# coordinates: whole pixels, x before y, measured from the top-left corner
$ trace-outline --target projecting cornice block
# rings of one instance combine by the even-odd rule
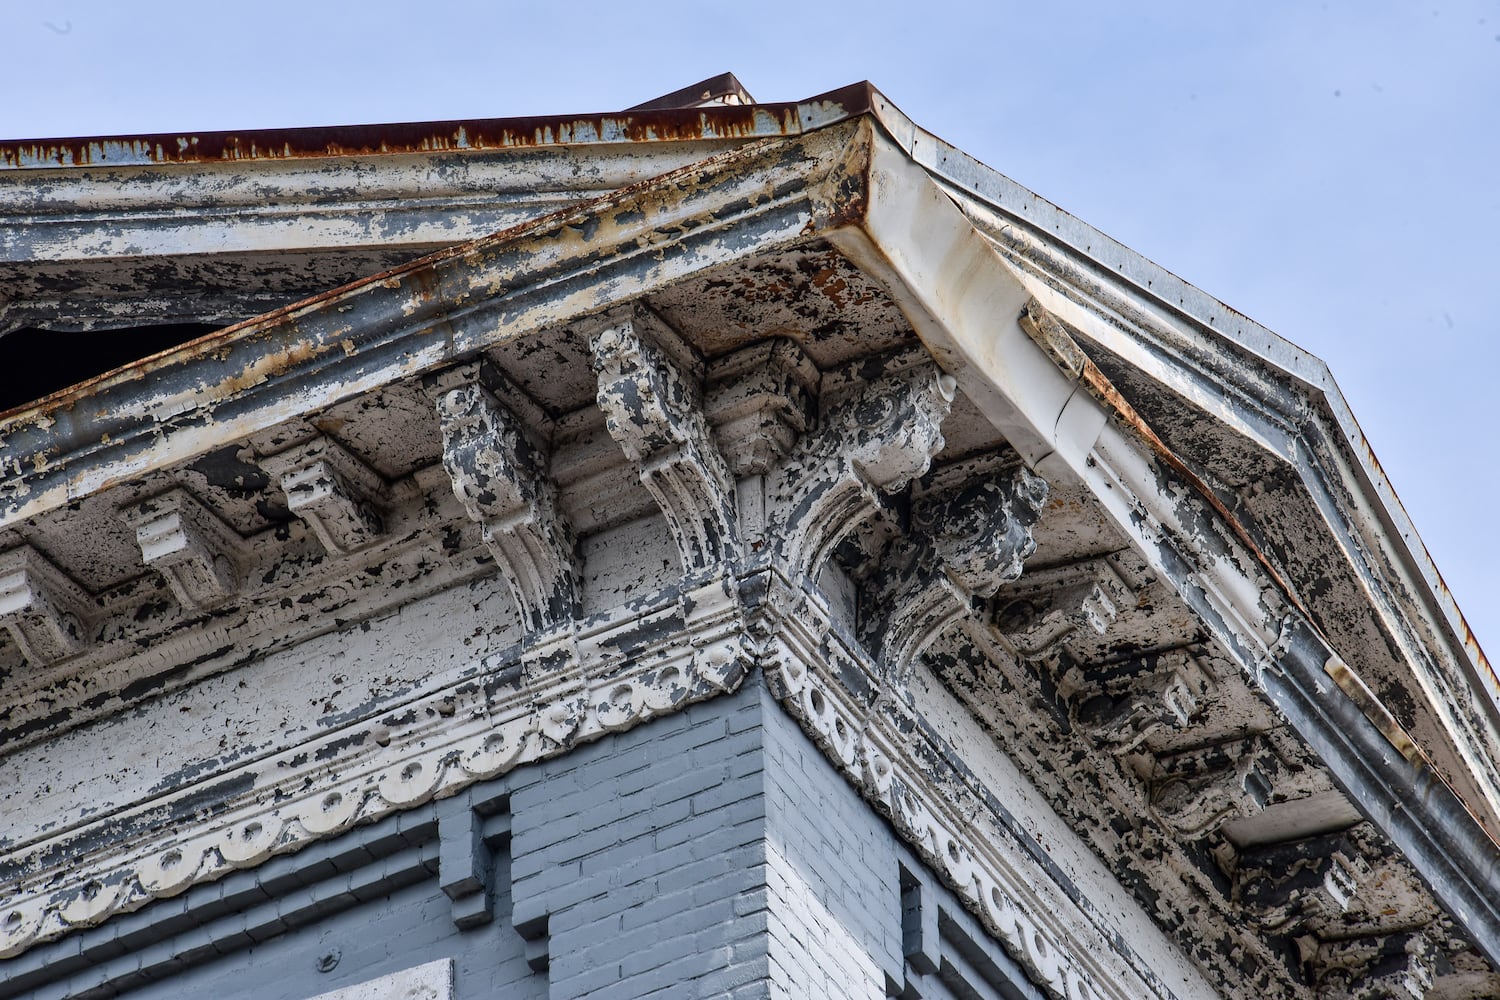
[[[80,651],[85,641],[85,615],[91,601],[86,592],[34,547],[24,544],[0,553],[0,623],[11,635],[26,659],[36,667],[48,665]]]

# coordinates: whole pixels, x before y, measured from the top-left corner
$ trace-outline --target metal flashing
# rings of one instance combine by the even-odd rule
[[[868,83],[857,83],[797,103],[723,104],[701,107],[657,106],[655,101],[626,111],[595,114],[472,119],[433,122],[62,138],[0,140],[0,170],[45,170],[129,166],[154,166],[408,154],[524,148],[578,144],[676,142],[721,139],[743,140],[801,134],[811,121],[814,128],[869,112],[876,92]]]

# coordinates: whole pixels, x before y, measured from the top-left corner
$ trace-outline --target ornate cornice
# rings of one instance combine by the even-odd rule
[[[205,818],[180,827],[132,826],[133,813],[172,811],[174,801],[192,802],[199,788],[192,784],[29,849],[34,858],[62,858],[37,868],[18,858],[12,862],[26,877],[0,910],[0,958],[17,955],[34,945],[170,896],[369,821],[445,796],[522,764],[565,753],[574,746],[736,688],[749,665],[737,589],[728,581],[716,577],[686,591],[676,588],[601,616],[533,634],[518,647],[488,655],[428,684],[408,701],[386,705],[379,714],[321,735],[316,739],[215,776],[216,781],[244,787],[216,802]],[[95,841],[104,825],[117,832],[103,849],[72,848]],[[642,619],[656,624],[642,641]]]
[[[85,640],[85,618],[94,604],[85,591],[33,546],[23,544],[0,553],[0,625],[8,631],[34,669],[41,668],[72,655],[83,647]]]
[[[6,623],[10,631],[47,628],[78,639],[57,647],[57,658],[30,657],[8,680],[0,727],[11,750],[125,707],[144,693],[164,694],[265,654],[492,571],[477,531],[448,530],[463,517],[456,503],[435,491],[446,487],[441,468],[423,468],[390,489],[387,519],[391,529],[348,559],[327,559],[311,531],[297,523],[243,540],[180,486],[131,506],[121,513],[138,538],[152,572],[95,599],[46,569],[45,557],[28,545],[14,551],[16,617]],[[37,620],[45,607],[55,618]]]
[[[973,612],[1005,583],[1021,578],[1024,562],[1037,548],[1030,531],[1040,516],[1048,494],[1048,484],[1012,458],[991,471],[979,471],[953,483],[955,470],[945,470],[947,483],[928,490],[914,500],[910,535],[890,541],[877,560],[878,578],[867,591],[860,621],[867,645],[878,659],[904,675],[939,634]]]
[[[819,595],[776,578],[753,626],[765,637],[761,661],[774,693],[844,777],[891,822],[893,829],[914,848],[1050,996],[1072,1000],[1135,1000],[1176,995],[1146,962],[1133,952],[1121,928],[1114,927],[1061,872],[1037,868],[1045,854],[977,783],[961,749],[945,743],[914,707],[898,678],[834,625]]]
[[[73,837],[103,829],[80,813],[25,835],[22,894],[0,914],[9,953],[413,804],[731,687],[753,661],[832,761],[1055,996],[1168,996],[1172,990],[977,779],[968,761],[989,751],[1034,758],[1033,770],[1123,760],[1099,804],[1057,808],[1171,931],[1183,896],[1159,906],[1138,862],[1162,845],[1203,862],[1184,891],[1201,903],[1179,940],[1213,976],[1240,959],[1204,953],[1233,941],[1246,914],[1278,934],[1253,960],[1299,931],[1307,969],[1276,969],[1288,996],[1314,981],[1378,984],[1398,950],[1416,976],[1432,953],[1420,940],[1394,948],[1394,921],[1371,920],[1350,946],[1332,925],[1369,890],[1383,852],[1404,851],[1428,882],[1405,893],[1397,919],[1440,901],[1494,954],[1493,841],[1319,629],[1245,527],[1164,443],[903,150],[862,122],[747,148],[282,310],[10,418],[5,425],[0,623],[9,637],[9,731],[27,739],[120,709],[140,683],[164,692],[407,601],[499,572],[521,612],[490,632],[515,645],[391,697],[412,719],[394,726],[372,713],[275,758],[282,774],[239,792],[188,782],[152,800],[182,806],[195,790],[217,799],[180,832],[136,810],[119,816],[132,830],[92,850]],[[819,241],[905,316],[875,339],[760,323],[710,343],[743,356],[721,367],[625,302],[690,286],[710,271]],[[1073,759],[1029,746],[958,746],[914,706],[926,649],[959,626],[973,641],[978,683],[1010,670],[1011,708],[1047,717],[1027,735],[1067,739]],[[457,361],[468,369],[443,385],[435,406],[443,463],[389,484],[334,443],[325,411]],[[252,441],[296,520],[239,540],[216,529],[198,492],[157,493],[193,457]],[[1269,876],[1276,824],[1331,790],[1334,778],[1396,844],[1352,853],[1337,845],[1298,868],[1312,888]],[[63,532],[69,503],[101,497],[112,519],[123,506],[142,560],[91,595],[49,555],[42,521]],[[1258,747],[1245,767],[1195,769],[1196,728],[1223,703],[1217,683],[1255,706],[1237,718],[1301,734],[1294,760],[1318,777],[1278,785]],[[651,588],[652,597],[588,616],[583,546],[671,539],[686,576],[672,588],[669,549],[609,594]],[[497,373],[524,338],[556,348],[604,412],[566,395],[555,412],[526,399]],[[1021,567],[1043,526],[1038,474],[1071,493],[1093,539],[1062,545],[1055,565]],[[955,460],[1015,453],[1028,470],[944,479]],[[947,417],[962,407],[979,431],[934,471]],[[576,495],[605,479],[629,509],[569,516],[597,500]],[[1133,928],[1175,969],[1177,954],[1155,928]],[[860,327],[829,282],[837,331]],[[1190,646],[1238,667],[1207,677]],[[1132,549],[1154,579],[1115,558]]]

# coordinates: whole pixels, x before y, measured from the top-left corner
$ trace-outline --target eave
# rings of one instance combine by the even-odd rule
[[[1170,384],[1184,382],[1156,353],[1097,326],[1062,296],[1047,297],[1021,278],[944,191],[943,149],[873,94],[870,108],[840,110],[786,138],[784,132],[266,314],[71,389],[0,419],[6,482],[0,527],[20,524],[76,499],[235,442],[280,422],[415,374],[436,370],[501,343],[638,298],[726,261],[821,235],[883,281],[934,355],[1033,468],[1085,481],[1123,533],[1145,554],[1336,775],[1345,792],[1396,842],[1491,960],[1500,960],[1496,844],[1476,817],[1343,659],[1246,526],[1113,388],[1061,325],[1049,339],[1020,322],[1033,301],[1067,327],[1104,339]],[[1444,768],[1477,789],[1476,810],[1492,811],[1491,785],[1473,772],[1486,749],[1441,722],[1430,727],[1460,749]],[[1355,463],[1356,474],[1320,471],[1369,501],[1381,519],[1405,523],[1376,467]],[[1339,398],[1309,362],[1268,339],[1259,353],[1266,368],[1291,367],[1337,419]],[[1477,650],[1449,643],[1447,655],[1474,668],[1475,687],[1494,699],[1493,680]],[[1218,329],[1216,305],[1200,298],[1188,318]],[[1420,572],[1420,559],[1390,539],[1395,559]],[[1148,289],[1171,283],[1140,263]],[[1350,421],[1341,428],[1356,454],[1362,441]],[[1443,608],[1441,593],[1428,592],[1429,605]]]

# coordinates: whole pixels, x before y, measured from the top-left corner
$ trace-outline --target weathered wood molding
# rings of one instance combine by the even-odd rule
[[[1369,866],[1347,836],[1341,833],[1260,845],[1238,853],[1233,874],[1232,899],[1269,931],[1295,929],[1296,923],[1325,913],[1336,915],[1348,910],[1359,889],[1360,881],[1369,874]]]
[[[260,460],[261,467],[277,480],[287,499],[289,509],[306,523],[330,555],[346,555],[368,547],[383,533],[384,525],[377,505],[386,487],[377,473],[333,439],[321,436]]]
[[[803,438],[772,475],[768,486],[767,535],[792,575],[814,577],[835,546],[883,507],[882,495],[903,489],[926,471],[943,444],[941,426],[955,397],[955,382],[927,359],[853,390],[827,406],[817,429]]]
[[[33,546],[23,543],[0,554],[0,624],[9,632],[32,668],[49,665],[81,651],[85,643],[85,620],[92,600],[84,590]]]
[[[1077,717],[1082,726],[1118,753],[1131,753],[1151,736],[1164,728],[1186,728],[1198,708],[1198,698],[1193,680],[1172,666],[1143,677],[1127,691],[1119,695],[1101,694],[1079,699]]]
[[[185,603],[175,607],[167,577],[142,577],[136,586],[86,608],[87,621],[97,623],[73,655],[44,669],[31,669],[9,680],[15,697],[0,709],[0,736],[12,750],[128,707],[142,697],[166,694],[258,656],[305,641],[349,621],[360,620],[493,572],[491,555],[451,492],[446,472],[437,465],[422,468],[402,483],[403,500],[388,513],[393,530],[352,558],[327,559],[300,523],[289,524],[288,539],[269,531],[244,541],[236,556],[241,586],[234,600],[217,605],[213,616]],[[429,492],[442,502],[419,502]]]
[[[241,545],[240,537],[187,490],[179,487],[132,505],[122,512],[127,523],[133,528],[145,565],[159,572],[182,607],[190,611],[205,611],[222,604],[237,594],[240,588],[239,550]]]
[[[591,337],[594,368],[598,376],[597,402],[606,417],[606,426],[661,509],[686,573],[731,563],[740,552],[734,478],[715,445],[704,412],[700,386],[647,334],[644,309],[636,306]]]
[[[547,473],[545,456],[532,444],[518,419],[484,386],[475,381],[440,393],[435,404],[443,436],[443,463],[450,476],[454,491],[470,517],[481,525],[485,539],[531,630],[540,630],[575,617],[579,610],[579,570],[573,531],[559,509],[554,485]]]
[[[1284,842],[1345,830],[1363,819],[1344,794],[1337,790],[1325,772],[1307,766],[1289,734],[1279,729],[1204,745],[1175,749],[1151,757],[1146,776],[1150,812],[1186,841],[1219,837],[1220,868],[1228,875],[1236,869],[1238,853],[1267,844]]]

